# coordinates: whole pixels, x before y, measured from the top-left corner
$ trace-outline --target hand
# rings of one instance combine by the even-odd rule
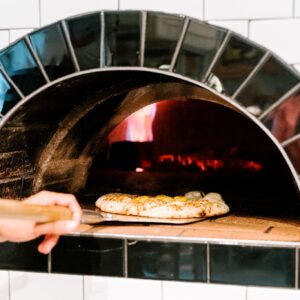
[[[22,220],[0,219],[0,237],[2,241],[21,242],[29,241],[35,239],[41,235],[45,235],[44,239],[38,246],[38,251],[44,254],[48,254],[57,243],[59,238],[59,235],[68,233],[76,229],[80,222],[82,212],[80,207],[74,196],[70,194],[66,194],[46,191],[42,191],[24,200],[27,203],[43,205],[58,205],[68,207],[73,213],[73,219],[66,221],[60,221],[45,223],[37,223],[34,221],[26,220]]]

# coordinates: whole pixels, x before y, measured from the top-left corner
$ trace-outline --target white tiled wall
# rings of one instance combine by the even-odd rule
[[[9,31],[7,30],[0,30],[0,49],[4,48],[5,47],[9,44]]]
[[[157,11],[161,11],[166,12],[183,14],[200,19],[204,18],[203,17],[203,0],[163,0],[165,1],[157,0],[120,0],[120,10],[131,9],[150,10]]]
[[[139,300],[162,300],[162,285],[161,281],[134,279],[116,278],[106,277],[84,276],[84,300],[118,300],[122,299]]]
[[[23,28],[30,28],[39,26],[39,0],[0,0],[0,29]]]
[[[247,300],[260,300],[264,299],[281,300],[285,299],[290,300],[299,300],[300,298],[300,290],[285,289],[273,288],[266,288],[251,287],[247,288]]]
[[[42,300],[64,300],[68,299],[77,300],[83,300],[83,280],[82,276],[77,276],[54,274],[37,273],[13,272],[9,272],[10,278],[10,300]]]
[[[290,63],[296,63],[300,62],[300,18],[298,19],[270,20],[258,21],[254,21],[250,22],[249,35],[251,39],[256,41],[270,49],[279,55],[284,59]]]
[[[105,10],[118,10],[118,0],[40,0],[41,25],[43,25],[74,15],[92,11]]]
[[[8,271],[0,271],[0,299],[3,300],[9,300],[9,282]]]
[[[288,18],[293,16],[293,0],[205,0],[205,19],[220,19],[224,20],[229,19],[253,19],[276,18]]]
[[[201,299],[220,300],[260,300],[265,299],[280,300],[285,299],[292,300],[296,300],[300,299],[300,291],[292,288],[282,288],[252,287],[228,285],[183,282],[152,280],[117,278],[113,277],[89,276],[36,273],[26,272],[0,271],[0,300],[51,300],[114,300],[125,299],[138,300],[197,300]]]
[[[206,299],[213,300],[246,300],[246,287],[240,286],[223,285],[213,284],[192,283],[178,282],[163,282],[163,300],[183,300],[187,299],[192,300]]]
[[[295,15],[296,17],[300,17],[300,0],[295,0]]]
[[[72,15],[84,13],[97,10],[138,9],[161,11],[188,15],[199,19],[203,19],[216,25],[228,28],[241,34],[271,49],[289,63],[293,65],[299,70],[300,58],[300,36],[299,32],[300,24],[300,0],[163,0],[70,0],[0,0],[0,48],[4,47],[30,30],[50,23]]]

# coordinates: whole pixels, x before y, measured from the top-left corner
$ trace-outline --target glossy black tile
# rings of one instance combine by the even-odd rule
[[[0,70],[0,113],[4,115],[7,112],[20,100],[20,97],[16,92],[5,78],[4,75],[3,75]]]
[[[185,75],[197,80],[202,80],[204,77],[210,65],[226,34],[225,30],[218,29],[210,25],[196,21],[191,21],[188,27],[178,58],[174,71],[183,75]]]
[[[218,283],[222,283],[248,285],[268,286],[287,287],[294,287],[295,283],[295,250],[287,248],[244,247],[240,246],[210,245],[210,276],[211,282]]]
[[[283,63],[273,56],[271,56],[266,62],[237,96],[236,98],[240,103],[246,107],[254,106],[262,111],[268,108],[282,96],[297,84],[299,83],[299,76],[289,70]]]
[[[100,65],[100,27],[101,29],[100,20],[100,13],[92,14],[86,16],[82,16],[70,19],[66,21],[68,26],[69,31],[71,40],[77,60],[81,70],[85,70],[94,68],[98,68]]]
[[[156,13],[148,13],[147,18],[147,22],[145,44],[145,52],[144,65],[146,66],[164,69],[168,69],[171,63],[174,52],[183,27],[183,23],[184,19],[183,17],[168,15]]]
[[[264,50],[258,47],[253,45],[247,40],[237,36],[233,35],[230,39],[224,51],[213,70],[212,69],[212,74],[216,76],[220,80],[225,93],[228,95],[232,95],[243,82],[259,62],[265,52]]]
[[[105,47],[104,60],[106,66],[135,66],[139,65],[140,49],[140,28],[141,14],[138,12],[109,12],[104,14],[105,22]]]
[[[42,238],[36,240],[28,242],[22,243],[9,243],[11,242],[0,243],[0,269],[13,270],[28,271],[47,272],[48,260],[48,255],[40,254],[37,249],[38,245]]]
[[[74,66],[72,62],[66,42],[63,32],[62,27],[60,23],[55,23],[55,24],[45,27],[40,30],[36,31],[29,35],[32,45],[47,73],[49,78],[52,80],[74,72],[75,70]]]
[[[158,279],[163,280],[201,281],[206,281],[206,245],[195,244],[173,243],[134,241],[130,241],[128,244],[128,276],[134,278]]]
[[[24,38],[16,43],[4,50],[0,54],[0,61],[4,67],[4,68],[15,84],[16,84],[23,94],[27,95],[41,86],[46,83],[46,82],[43,76],[28,48],[24,40]]]
[[[52,252],[52,272],[59,273],[84,274],[89,275],[116,276],[124,276],[123,265],[123,241],[115,239],[104,239],[88,237],[69,237],[65,236],[60,238],[59,242]]]

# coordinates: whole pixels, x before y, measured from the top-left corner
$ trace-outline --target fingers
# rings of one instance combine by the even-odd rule
[[[44,205],[55,205],[66,206],[72,211],[73,215],[73,220],[79,224],[82,212],[80,207],[76,199],[73,195],[69,194],[59,193],[47,191],[42,191],[30,197],[25,200],[24,201],[28,203]]]
[[[70,221],[60,221],[52,222],[48,223],[36,224],[34,230],[34,235],[38,236],[40,235],[49,234],[53,234],[57,235],[69,233],[77,228],[79,224],[75,221],[74,220]]]
[[[44,239],[38,246],[38,251],[43,254],[46,254],[50,253],[50,252],[57,243],[59,239],[59,236],[57,235],[51,234],[47,234]]]

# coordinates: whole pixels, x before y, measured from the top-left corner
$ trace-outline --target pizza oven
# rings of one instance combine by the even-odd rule
[[[68,18],[32,32],[0,52],[0,137],[0,197],[21,198],[43,189],[75,193],[83,207],[92,205],[99,195],[109,192],[125,192],[155,195],[159,194],[180,195],[193,190],[221,193],[231,209],[231,215],[223,217],[223,225],[227,219],[236,224],[248,225],[247,221],[234,221],[235,217],[245,217],[280,220],[284,223],[290,218],[296,222],[300,200],[300,91],[299,74],[269,50],[231,31],[187,17],[154,12],[126,11],[103,11]],[[221,239],[227,236],[224,230],[216,237]],[[148,238],[146,229],[140,237]],[[268,239],[265,234],[261,239]]]

